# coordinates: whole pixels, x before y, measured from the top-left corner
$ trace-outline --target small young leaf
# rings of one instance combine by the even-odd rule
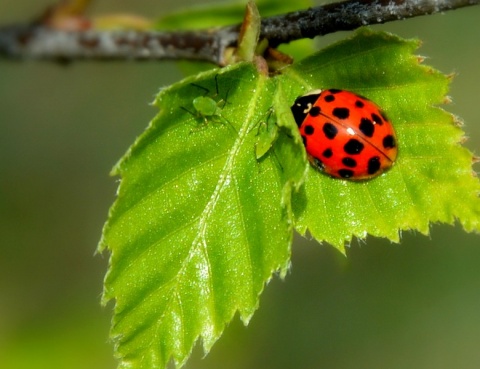
[[[238,59],[239,60],[252,62],[254,60],[255,52],[259,40],[261,20],[258,9],[253,1],[249,1],[247,4],[244,19],[240,30],[240,34],[238,40],[238,46],[236,52]]]
[[[155,28],[162,30],[175,30],[184,29],[188,30],[197,29],[208,29],[214,27],[233,25],[241,23],[245,13],[246,0],[233,0],[226,1],[221,4],[215,3],[203,3],[195,4],[177,12],[168,14],[163,16],[155,22]],[[259,0],[255,2],[261,16],[266,17],[296,11],[299,9],[306,8],[313,6],[312,0],[298,0],[294,2],[271,0]],[[300,59],[312,53],[314,49],[312,40],[308,39],[304,39],[280,46],[281,51],[292,56],[296,59]],[[189,75],[212,69],[214,67],[212,64],[200,62],[178,61],[177,64],[185,75]]]
[[[290,200],[291,186],[298,186],[305,169],[300,165],[297,172],[289,168],[284,171],[278,159],[299,149],[291,147],[299,143],[279,133],[278,155],[268,154],[258,161],[254,152],[257,139],[255,127],[269,115],[276,91],[274,81],[258,74],[252,64],[238,64],[218,71],[211,71],[183,81],[161,92],[155,102],[161,111],[113,171],[122,177],[117,199],[105,227],[100,249],[108,248],[111,252],[110,268],[105,281],[104,301],[116,299],[112,333],[122,368],[163,368],[171,359],[180,366],[187,359],[197,339],[201,338],[205,352],[209,350],[237,311],[246,325],[258,305],[258,297],[266,283],[277,270],[283,276],[288,268],[292,235]],[[216,113],[218,119],[188,113],[194,110],[193,101],[205,93],[199,86],[210,91],[208,98],[226,103]],[[221,86],[218,97],[215,92],[217,81]]]
[[[362,29],[351,38],[331,46],[294,65],[284,72],[283,80],[290,88],[290,102],[308,90],[334,88],[346,89],[367,97],[379,104],[395,126],[400,153],[393,168],[377,178],[362,182],[355,182],[330,178],[312,168],[308,171],[304,187],[293,199],[296,216],[296,229],[303,234],[308,230],[317,240],[328,242],[343,251],[344,244],[355,236],[363,238],[368,234],[387,238],[398,243],[401,230],[415,229],[427,235],[431,222],[442,222],[452,224],[457,218],[467,231],[480,230],[480,182],[472,174],[472,154],[458,143],[463,140],[463,131],[454,123],[453,116],[435,106],[444,102],[449,82],[448,77],[429,67],[420,65],[419,59],[412,54],[418,46],[418,41],[406,41],[392,35]]]

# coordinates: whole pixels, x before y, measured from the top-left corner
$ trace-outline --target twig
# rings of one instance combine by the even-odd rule
[[[203,60],[218,64],[222,58],[222,53],[227,46],[235,43],[237,34],[233,33],[227,33],[222,37],[220,30],[213,34],[209,32],[199,31],[173,32],[111,31],[88,30],[82,31],[65,31],[53,29],[44,26],[28,25],[0,28],[0,57],[15,59],[38,59],[64,62],[78,60],[161,60],[176,59]]]
[[[156,32],[130,31],[101,31],[92,29],[77,31],[68,31],[53,29],[42,24],[36,24],[4,26],[0,28],[0,57],[12,59],[37,59],[53,61],[95,60],[157,60],[176,59],[203,60],[219,65],[224,64],[225,50],[229,47],[236,46],[240,25],[200,31]],[[479,0],[350,0],[342,2],[327,4],[318,7],[262,19],[261,37],[269,40],[270,45],[274,46],[303,38],[308,38],[344,30],[352,30],[362,26],[382,23],[441,12],[479,4]]]
[[[261,37],[267,38],[271,44],[276,45],[303,38],[310,38],[340,31],[352,30],[367,25],[378,24],[420,16],[427,15],[479,4],[479,0],[359,0],[327,4],[311,9],[263,19]]]

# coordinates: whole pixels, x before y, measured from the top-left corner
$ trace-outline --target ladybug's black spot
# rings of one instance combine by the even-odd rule
[[[322,154],[323,157],[327,158],[331,158],[333,154],[332,150],[330,149],[332,148],[327,148],[329,149],[324,150]]]
[[[376,173],[380,170],[381,163],[380,162],[380,158],[377,156],[373,156],[375,157],[370,158],[368,162],[368,170],[367,168],[368,174],[372,175]]]
[[[360,131],[366,136],[368,137],[372,137],[374,133],[375,127],[371,120],[367,118],[362,118],[359,127]]]
[[[301,126],[309,111],[314,104],[317,100],[319,95],[317,94],[308,95],[302,96],[296,99],[294,104],[291,106],[291,110],[298,127]]]
[[[383,123],[383,121],[380,116],[374,113],[371,114],[372,119],[375,124],[382,125]]]
[[[355,168],[357,165],[357,163],[355,159],[348,157],[346,157],[342,159],[342,163],[346,166],[350,168]]]
[[[344,151],[348,154],[353,155],[360,154],[363,149],[364,149],[364,145],[359,141],[355,139],[350,139],[344,146]]]
[[[336,126],[331,123],[328,122],[323,125],[322,129],[325,135],[328,139],[334,139],[336,136],[338,132],[338,130]]]
[[[333,115],[334,116],[339,119],[346,119],[348,118],[350,114],[349,114],[350,112],[348,108],[343,108],[343,107],[341,108],[334,108],[332,113]]]
[[[333,95],[328,95],[324,97],[324,101],[329,103],[335,101],[335,96]]]
[[[313,126],[311,125],[306,125],[304,129],[304,133],[307,135],[311,135],[313,134],[315,130]]]
[[[321,112],[321,110],[319,106],[315,106],[313,107],[309,110],[309,114],[313,117],[319,116]]]
[[[392,135],[388,135],[386,136],[385,136],[382,143],[384,148],[387,149],[391,149],[397,146],[396,145],[395,139]]]
[[[355,102],[355,106],[358,108],[362,108],[364,107],[364,103],[360,100],[356,100]]]
[[[351,178],[354,174],[355,173],[351,170],[347,169],[340,169],[338,172],[339,176],[342,178]]]
[[[342,92],[342,90],[338,89],[329,89],[328,91],[333,94],[336,94]]]

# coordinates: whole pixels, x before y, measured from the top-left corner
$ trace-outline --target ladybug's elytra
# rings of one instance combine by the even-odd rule
[[[393,165],[397,155],[397,141],[393,126],[383,111],[369,99],[348,91],[336,89],[314,90],[296,99],[291,109],[296,122],[298,126],[310,161],[313,166],[333,177],[352,180],[360,180],[369,179],[377,176]]]

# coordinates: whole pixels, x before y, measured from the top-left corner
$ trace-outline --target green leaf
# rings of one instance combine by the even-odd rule
[[[199,74],[163,90],[154,101],[161,111],[113,170],[122,177],[117,199],[111,210],[99,248],[111,250],[110,266],[105,282],[104,301],[116,300],[112,331],[121,368],[148,369],[164,368],[170,360],[182,366],[199,338],[207,353],[237,311],[245,324],[258,306],[258,296],[275,271],[283,276],[288,268],[293,225],[302,233],[309,231],[317,240],[328,242],[340,249],[355,236],[363,238],[369,234],[398,241],[401,230],[414,229],[427,234],[430,223],[459,221],[467,231],[480,230],[480,182],[472,174],[472,154],[460,145],[464,135],[452,117],[437,106],[445,101],[449,78],[424,65],[412,54],[418,46],[418,41],[407,41],[385,33],[375,33],[364,28],[351,38],[333,45],[282,71],[282,75],[269,78],[259,74],[251,64],[243,63]],[[320,88],[343,88],[359,93],[378,103],[391,119],[397,132],[399,155],[394,167],[375,179],[361,182],[333,179],[311,168],[307,163],[305,151],[290,109],[295,98],[309,90]]]
[[[208,351],[237,311],[246,325],[258,305],[258,297],[267,281],[278,271],[282,277],[288,269],[292,236],[290,197],[292,186],[297,186],[304,173],[304,160],[290,159],[288,170],[284,170],[278,160],[300,151],[300,138],[292,139],[286,112],[280,108],[279,133],[275,148],[257,161],[254,148],[258,140],[257,127],[275,107],[272,102],[283,102],[274,81],[258,74],[251,64],[239,64],[217,71],[210,71],[188,79],[162,91],[154,102],[161,111],[114,169],[114,174],[122,176],[117,199],[111,210],[99,249],[108,248],[111,252],[110,267],[105,281],[104,302],[114,298],[116,302],[112,331],[121,368],[164,368],[171,358],[180,366],[188,357],[197,339],[201,337],[204,350]],[[204,99],[195,107],[193,102],[206,93],[208,98],[217,102],[218,111],[202,116]]]
[[[414,229],[428,235],[430,222],[439,222],[453,224],[457,219],[467,231],[479,230],[480,220],[479,180],[472,175],[472,154],[459,144],[464,138],[463,133],[450,114],[437,107],[445,101],[449,82],[448,77],[429,67],[421,65],[419,58],[412,54],[419,45],[419,41],[407,41],[386,33],[377,33],[364,29],[359,31],[351,38],[338,43],[294,65],[284,72],[283,83],[289,86],[289,101],[309,90],[332,88],[346,89],[370,98],[382,107],[393,123],[396,130],[399,148],[399,155],[393,168],[379,177],[369,181],[355,182],[333,179],[311,168],[307,174],[304,187],[293,199],[296,216],[296,229],[303,234],[308,230],[318,241],[326,241],[343,251],[345,242],[349,242],[353,236],[364,238],[369,234],[398,242],[402,230]]]

